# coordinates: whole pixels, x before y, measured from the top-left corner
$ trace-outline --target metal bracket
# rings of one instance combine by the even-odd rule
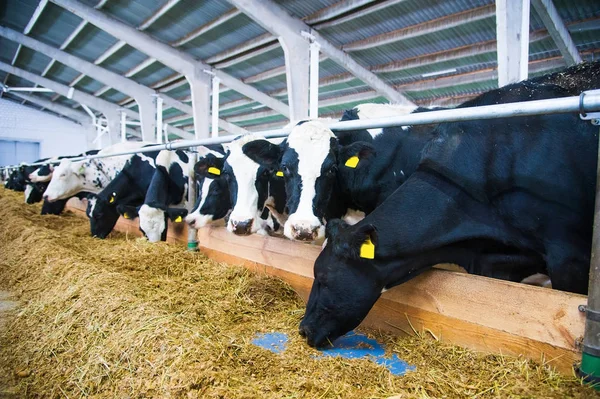
[[[582,92],[579,97],[579,104],[580,118],[583,120],[590,120],[592,124],[596,126],[600,126],[600,112],[596,112],[586,113],[584,110],[584,98],[586,94],[586,92]]]
[[[578,306],[578,310],[581,312],[586,314],[586,319],[591,321],[600,322],[600,311],[591,310],[588,306],[582,304]]]

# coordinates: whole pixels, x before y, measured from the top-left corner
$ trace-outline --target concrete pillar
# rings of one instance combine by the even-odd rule
[[[290,111],[290,121],[294,122],[308,118],[309,110],[309,79],[310,57],[310,43],[306,40],[298,36],[288,36],[279,38],[280,43],[284,51],[286,67],[286,74],[288,93],[288,99]]]
[[[155,98],[151,96],[142,95],[135,97],[135,99],[138,105],[141,125],[142,140],[145,141],[153,142],[155,137],[156,115]]]
[[[499,87],[527,79],[528,75],[529,28],[530,4],[530,0],[496,0],[497,43],[498,69],[498,83]]]
[[[200,67],[195,68],[193,76],[186,75],[186,78],[190,86],[193,110],[195,137],[197,139],[209,138],[210,136],[209,130],[210,112],[210,108],[211,76],[203,71]]]

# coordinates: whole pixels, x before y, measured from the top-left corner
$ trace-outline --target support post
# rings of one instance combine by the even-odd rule
[[[597,153],[599,161],[597,171],[595,208],[592,243],[588,296],[588,301],[586,311],[586,319],[581,367],[579,368],[579,372],[586,382],[594,383],[596,390],[600,390],[600,145]]]
[[[196,200],[197,195],[196,192],[197,183],[196,182],[196,178],[193,166],[196,163],[197,159],[196,153],[191,153],[189,154],[192,167],[191,166],[189,174],[188,191],[188,211],[190,214],[194,207]],[[197,230],[189,226],[188,227],[188,244],[187,249],[191,252],[198,252]]]
[[[309,115],[310,119],[318,119],[319,84],[319,63],[320,45],[316,42],[310,42],[310,102]]]
[[[498,73],[498,83],[499,87],[527,79],[528,73],[529,29],[530,0],[496,0],[496,9],[497,41]]]
[[[212,112],[211,119],[212,117],[211,126],[211,137],[219,137],[219,127],[218,123],[219,119],[219,90],[220,80],[218,76],[213,76],[212,81]]]
[[[190,88],[193,110],[195,137],[197,139],[208,138],[209,136],[208,122],[210,119],[210,111],[209,107],[210,101],[210,89],[211,83],[209,75],[199,68],[195,68],[193,76],[186,75]]]
[[[126,115],[124,111],[121,111],[121,121],[120,119],[121,125],[121,142],[125,142],[127,141],[126,136],[127,124]]]
[[[156,96],[156,141],[159,145],[163,142],[162,139],[163,131],[162,133],[163,123],[163,100],[160,96]]]
[[[286,76],[288,92],[288,102],[290,110],[290,121],[294,122],[308,118],[309,98],[309,67],[310,45],[308,41],[296,35],[287,35],[279,38],[279,41],[284,51],[286,70]]]
[[[155,131],[156,117],[156,110],[152,96],[141,95],[143,96],[136,97],[135,99],[138,104],[140,117],[140,124],[142,136],[142,141],[151,141],[152,136]]]

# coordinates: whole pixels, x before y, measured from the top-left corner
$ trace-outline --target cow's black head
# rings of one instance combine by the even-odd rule
[[[231,202],[228,182],[225,178],[223,172],[225,160],[223,157],[218,157],[213,154],[208,154],[199,160],[194,167],[194,170],[199,184],[198,197],[195,205],[191,213],[186,217],[185,221],[192,227],[199,228],[225,217],[231,208]]]
[[[103,239],[107,237],[113,229],[116,224],[119,217],[119,213],[115,206],[111,205],[109,200],[101,196],[92,195],[88,197],[88,205],[86,211],[86,213],[90,221],[91,236]]]
[[[335,218],[327,224],[327,243],[315,262],[314,274],[315,278],[306,308],[306,312],[299,328],[300,334],[306,338],[309,345],[315,347],[322,347],[355,328],[360,324],[381,294],[384,284],[380,276],[376,259],[370,259],[370,254],[378,245],[377,235],[375,227],[369,224],[350,226]]]

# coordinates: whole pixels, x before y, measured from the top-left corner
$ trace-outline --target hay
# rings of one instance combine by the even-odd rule
[[[178,397],[267,398],[383,398],[395,395],[402,398],[509,397],[592,397],[597,394],[576,379],[561,376],[546,367],[527,360],[481,354],[437,342],[426,333],[404,338],[368,331],[369,335],[386,344],[388,351],[417,366],[417,371],[402,377],[393,376],[384,368],[368,361],[333,358],[316,359],[317,352],[306,345],[295,331],[304,311],[302,303],[290,287],[275,279],[253,275],[244,269],[214,262],[199,254],[186,253],[181,246],[163,243],[155,244],[116,233],[109,241],[89,238],[87,220],[68,213],[60,217],[39,215],[40,207],[22,204],[22,194],[0,189],[0,288],[15,293],[21,306],[8,317],[0,332],[0,396],[29,397]],[[256,332],[286,332],[290,338],[286,352],[275,354],[250,344]]]

